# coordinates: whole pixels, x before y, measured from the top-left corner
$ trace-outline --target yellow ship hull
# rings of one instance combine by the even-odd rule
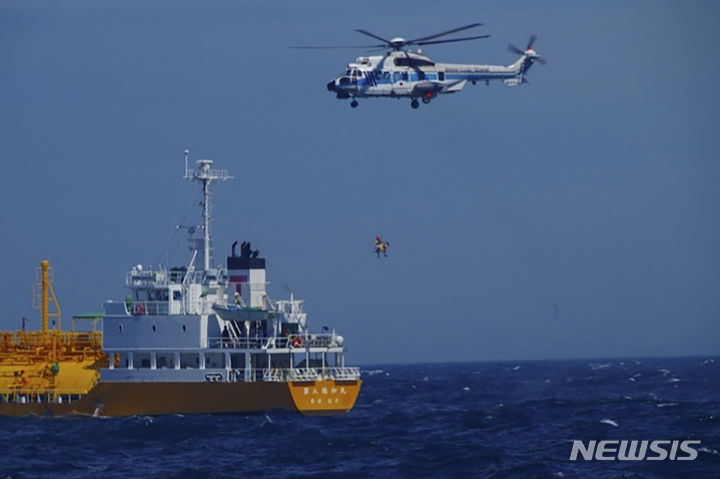
[[[77,415],[114,416],[219,413],[256,413],[278,408],[296,411],[308,415],[343,415],[352,408],[358,396],[362,381],[344,381],[322,380],[302,382],[215,383],[165,382],[100,382],[91,390],[76,401],[64,403],[50,402],[35,402],[30,398],[26,403],[16,402],[0,403],[0,415],[21,416],[32,414],[43,416]]]

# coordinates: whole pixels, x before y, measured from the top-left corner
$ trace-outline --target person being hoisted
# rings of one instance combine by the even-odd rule
[[[376,236],[374,250],[378,258],[379,258],[381,253],[382,253],[384,257],[388,257],[387,253],[387,249],[389,245],[389,242],[386,242],[382,240],[380,236]]]

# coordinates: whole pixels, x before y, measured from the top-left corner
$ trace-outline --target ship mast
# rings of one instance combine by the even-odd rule
[[[202,225],[203,231],[203,266],[206,271],[210,269],[210,254],[211,234],[210,230],[211,220],[210,195],[210,187],[212,182],[217,180],[221,181],[225,181],[233,178],[227,170],[215,170],[211,169],[213,162],[212,160],[202,159],[197,160],[197,169],[190,169],[188,163],[189,150],[185,150],[185,179],[198,181],[202,184],[203,192],[202,206],[203,212],[203,221]]]

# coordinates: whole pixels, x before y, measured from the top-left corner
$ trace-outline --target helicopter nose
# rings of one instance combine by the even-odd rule
[[[335,89],[335,80],[328,82],[326,86],[328,91],[334,91]]]

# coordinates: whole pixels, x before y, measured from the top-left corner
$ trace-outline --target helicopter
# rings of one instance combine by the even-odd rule
[[[299,46],[290,48],[309,49],[339,49],[348,48],[383,49],[384,55],[361,56],[349,64],[343,73],[326,84],[327,90],[334,93],[338,99],[351,99],[350,106],[355,109],[358,105],[358,98],[384,97],[391,98],[411,98],[411,108],[416,109],[420,106],[418,99],[427,104],[440,94],[450,94],[462,91],[469,81],[474,85],[479,81],[488,84],[492,80],[499,80],[508,86],[517,86],[527,82],[526,76],[535,61],[544,65],[545,61],[532,47],[538,36],[532,34],[524,51],[509,43],[508,49],[521,57],[508,66],[495,65],[444,63],[435,62],[423,54],[419,47],[414,53],[406,47],[456,42],[488,38],[489,34],[438,40],[440,37],[481,26],[483,23],[474,23],[432,35],[407,40],[401,37],[387,39],[362,29],[354,30],[384,43],[373,45],[337,47],[329,46]]]

